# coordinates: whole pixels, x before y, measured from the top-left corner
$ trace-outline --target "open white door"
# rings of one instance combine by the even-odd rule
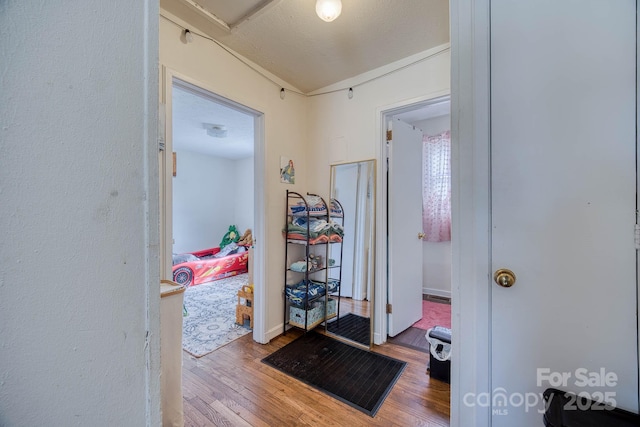
[[[388,141],[389,148],[388,173],[388,301],[391,306],[391,312],[388,316],[388,335],[393,337],[405,330],[422,317],[422,276],[423,246],[421,238],[422,226],[422,132],[406,123],[396,119],[389,122],[388,127],[393,137]]]
[[[585,0],[573,1],[541,0],[531,1],[491,0],[491,152],[492,270],[511,269],[517,277],[511,288],[491,284],[492,305],[491,360],[492,399],[470,398],[464,404],[492,405],[492,427],[541,426],[544,406],[540,393],[551,387],[606,401],[630,411],[638,412],[637,296],[636,261],[634,234],[636,203],[636,1]]]

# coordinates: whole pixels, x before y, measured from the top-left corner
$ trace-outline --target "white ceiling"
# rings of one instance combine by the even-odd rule
[[[269,71],[304,93],[309,93],[352,77],[449,42],[449,0],[343,0],[342,14],[333,22],[327,23],[318,18],[315,12],[315,0],[160,0],[164,15],[174,16],[187,23],[191,31],[214,39]],[[253,117],[219,104],[211,99],[187,90],[174,89],[173,102],[174,148],[234,159],[244,158],[252,155],[253,139]],[[432,106],[412,111],[402,111],[396,116],[409,123],[441,114]],[[202,123],[222,124],[228,129],[228,137],[223,139],[208,136]]]
[[[306,94],[316,90],[449,42],[449,0],[343,0],[342,14],[333,22],[324,22],[315,14],[315,0],[160,0],[161,8],[191,25],[191,29],[214,39],[264,68]]]
[[[252,115],[239,111],[215,101],[213,97],[174,85],[172,92],[173,151],[179,151],[183,150],[235,160],[253,156],[254,136],[254,119]],[[227,136],[223,138],[208,136],[204,123],[223,125],[227,131]]]

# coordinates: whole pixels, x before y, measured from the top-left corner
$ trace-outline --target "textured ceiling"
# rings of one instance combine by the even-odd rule
[[[200,93],[174,85],[172,92],[173,149],[178,152],[183,150],[231,159],[242,159],[253,156],[254,136],[254,120],[252,116],[221,104],[205,92]],[[208,135],[204,124],[221,125],[227,132],[226,137],[220,138]]]
[[[343,0],[342,14],[334,21],[329,23],[320,20],[315,13],[315,0],[161,0],[161,8],[188,23],[195,29],[213,38],[274,74],[303,92],[308,93],[412,55],[449,42],[449,0]]]
[[[162,9],[187,23],[189,28],[213,38],[261,66],[303,92],[308,93],[426,50],[449,42],[448,0],[343,0],[342,15],[330,23],[320,20],[315,13],[315,0],[161,0]],[[252,155],[253,141],[253,117],[217,103],[213,96],[173,87],[173,137],[175,149],[192,151],[232,159],[241,159]],[[447,104],[429,105],[398,113],[397,117],[409,122],[443,114],[450,108]],[[214,138],[207,135],[202,123],[223,124],[229,132],[227,138]]]

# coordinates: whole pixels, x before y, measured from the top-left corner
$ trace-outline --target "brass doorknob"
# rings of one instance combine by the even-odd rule
[[[418,239],[422,240],[425,236],[426,235],[422,232],[419,232],[418,235]]]
[[[507,269],[500,269],[495,272],[494,276],[494,280],[498,285],[503,287],[508,288],[514,285],[516,281],[516,276],[511,270]]]

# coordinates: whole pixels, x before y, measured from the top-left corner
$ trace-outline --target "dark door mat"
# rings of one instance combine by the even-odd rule
[[[373,417],[376,413],[406,366],[406,362],[352,346],[315,332],[311,331],[295,340],[263,359],[262,362],[275,368]]]
[[[327,323],[327,330],[332,333],[362,344],[369,346],[371,342],[370,337],[370,319],[351,313],[344,316]]]

